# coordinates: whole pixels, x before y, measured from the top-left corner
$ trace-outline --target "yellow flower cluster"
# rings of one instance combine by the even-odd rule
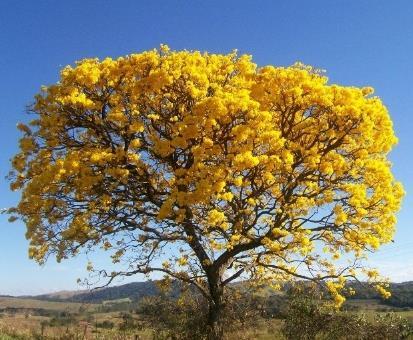
[[[332,295],[335,306],[338,308],[345,302],[345,297],[340,294],[341,291],[344,287],[345,281],[343,277],[340,277],[338,281],[327,281],[326,284],[328,290],[331,295]]]

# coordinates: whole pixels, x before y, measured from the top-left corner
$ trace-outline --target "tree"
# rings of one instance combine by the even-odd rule
[[[115,59],[86,59],[62,69],[59,82],[42,90],[29,110],[36,117],[28,125],[18,124],[24,135],[20,140],[20,152],[13,158],[12,189],[22,189],[21,201],[10,212],[25,222],[30,243],[29,256],[42,264],[52,254],[60,261],[97,246],[112,252],[112,261],[119,264],[119,271],[109,273],[100,269],[100,274],[110,281],[119,276],[159,272],[196,286],[209,303],[210,338],[221,339],[224,330],[220,322],[226,286],[238,278],[277,284],[281,281],[294,279],[327,280],[328,287],[338,305],[344,300],[339,292],[346,277],[354,277],[364,254],[391,240],[403,191],[401,185],[394,180],[387,155],[396,141],[389,115],[379,98],[372,96],[372,89],[329,85],[322,71],[300,64],[289,67],[257,67],[249,56],[233,53],[225,55],[183,51],[176,52],[162,45],[160,50],[154,50]],[[354,261],[343,267],[334,263],[341,251],[352,254]]]

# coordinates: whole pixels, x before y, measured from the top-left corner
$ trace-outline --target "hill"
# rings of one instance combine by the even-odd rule
[[[135,282],[122,285],[109,287],[93,290],[69,291],[65,291],[35,296],[20,297],[26,299],[33,299],[45,301],[67,302],[80,303],[94,303],[99,304],[105,301],[128,299],[132,301],[138,301],[146,296],[153,296],[161,294],[154,280],[145,282]],[[392,294],[390,299],[385,300],[380,297],[379,294],[365,284],[354,282],[349,283],[356,291],[356,295],[346,297],[350,300],[375,300],[379,303],[394,307],[408,307],[413,308],[413,281],[399,283],[390,283],[390,290]],[[173,288],[170,294],[173,296],[179,296],[179,283],[176,283]]]
[[[48,301],[64,301],[71,302],[94,303],[103,303],[104,301],[113,300],[129,299],[132,301],[137,301],[146,296],[150,296],[159,295],[160,293],[155,281],[148,281],[144,282],[135,282],[122,285],[89,290],[75,291],[66,291],[40,295],[32,297],[36,299]],[[173,288],[171,294],[174,295],[179,295],[179,288],[177,283]]]
[[[4,296],[0,296],[0,312],[8,311],[9,312],[21,310],[35,310],[54,311],[58,311],[77,312],[81,309],[86,309],[91,310],[95,309],[97,305],[93,304],[78,303],[74,302],[64,301],[47,301],[35,298],[27,298]]]
[[[355,288],[356,294],[348,299],[369,299],[380,300],[382,304],[383,304],[395,307],[408,307],[413,308],[413,281],[407,281],[409,282],[397,283],[390,283],[389,289],[392,295],[389,299],[382,299],[379,294],[370,288],[363,284],[353,282],[349,284],[354,288]]]

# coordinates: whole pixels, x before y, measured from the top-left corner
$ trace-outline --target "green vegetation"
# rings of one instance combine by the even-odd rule
[[[375,292],[367,288],[360,284],[352,283],[356,291],[354,298],[361,299],[375,299],[379,300],[384,304],[388,306],[401,308],[406,307],[413,308],[413,283],[411,280],[410,282],[398,283],[391,283],[389,290],[393,293],[389,299],[383,299]]]
[[[288,340],[300,339],[305,340],[358,339],[362,340],[375,339],[377,340],[406,339],[413,335],[413,323],[399,315],[392,313],[376,313],[372,314],[360,313],[354,313],[343,311],[339,311],[328,300],[324,300],[322,295],[318,290],[304,289],[306,290],[299,289],[289,293],[288,300],[282,332]]]

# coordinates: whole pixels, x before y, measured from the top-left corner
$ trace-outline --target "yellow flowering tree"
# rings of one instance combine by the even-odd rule
[[[30,257],[41,263],[50,255],[56,256],[59,261],[95,247],[106,249],[121,269],[115,272],[99,271],[111,281],[118,276],[157,272],[195,285],[209,302],[210,338],[219,339],[223,332],[220,322],[225,287],[234,280],[242,278],[275,284],[296,278],[316,281],[327,280],[327,286],[338,305],[344,300],[340,293],[346,278],[356,276],[361,257],[392,239],[403,190],[393,177],[387,155],[396,141],[389,115],[379,98],[372,96],[372,89],[330,85],[322,72],[301,64],[285,67],[266,66],[258,68],[249,56],[233,53],[226,55],[170,50],[165,45],[159,49],[112,59],[86,59],[63,69],[57,84],[42,88],[30,110],[35,118],[27,125],[18,125],[24,135],[20,140],[20,152],[13,158],[12,189],[22,191],[21,201],[9,211],[26,223]],[[343,252],[354,261],[345,265],[335,262]]]

